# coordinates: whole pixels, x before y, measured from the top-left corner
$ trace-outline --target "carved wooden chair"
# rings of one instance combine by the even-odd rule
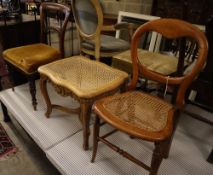
[[[66,6],[56,3],[46,2],[41,4],[40,9],[40,13],[41,43],[32,44],[8,49],[3,52],[3,56],[5,61],[9,64],[21,71],[23,74],[27,76],[29,83],[30,92],[32,97],[32,104],[35,111],[37,104],[36,97],[36,90],[35,83],[37,68],[40,66],[51,62],[64,57],[64,37],[68,21],[70,14],[70,9]],[[51,31],[58,33],[59,41],[59,49],[52,47],[45,43],[51,42],[47,40],[47,35],[49,36]],[[54,22],[53,18],[57,18]]]
[[[40,67],[38,70],[41,76],[40,81],[40,87],[43,95],[45,99],[47,106],[47,110],[46,115],[48,118],[51,113],[53,108],[59,109],[66,112],[73,112],[78,113],[83,126],[83,147],[86,151],[88,149],[89,127],[90,118],[91,112],[91,108],[95,100],[99,99],[105,96],[110,95],[118,91],[122,87],[124,87],[128,78],[128,74],[119,70],[110,67],[104,64],[97,61],[92,61],[85,57],[81,56],[74,56],[62,60],[56,61]],[[77,100],[80,104],[80,108],[72,109],[55,104],[51,104],[50,98],[49,98],[46,85],[48,79],[51,82],[55,88],[56,92],[63,96],[68,96],[72,97]]]
[[[151,175],[155,175],[156,174],[163,159],[168,157],[170,146],[175,129],[177,125],[178,117],[184,106],[184,98],[186,90],[190,84],[203,67],[207,56],[208,46],[206,38],[200,30],[188,23],[183,21],[172,19],[159,19],[147,23],[138,28],[133,37],[131,47],[131,51],[133,67],[133,78],[128,88],[128,92],[121,94],[104,98],[95,102],[94,106],[94,110],[97,115],[96,116],[94,127],[94,140],[92,162],[94,162],[98,146],[98,142],[100,141],[125,157],[149,171]],[[198,48],[197,61],[191,71],[184,75],[168,76],[155,72],[147,68],[138,58],[138,54],[137,52],[139,39],[146,31],[155,31],[162,34],[165,37],[169,39],[187,37],[192,38],[196,41]],[[130,135],[136,138],[155,143],[155,148],[152,156],[151,167],[145,164],[136,158],[127,153],[106,139],[109,136],[115,132],[111,132],[102,136],[99,135],[100,125],[100,119],[114,127],[115,129]],[[174,97],[171,103],[153,94],[149,94],[135,90],[139,75],[140,72],[145,77],[154,81],[156,81],[166,85],[166,89],[168,88],[175,87]]]
[[[115,25],[111,25],[105,26],[103,24],[103,14],[101,6],[99,0],[87,0],[89,1],[81,0],[72,0],[72,10],[75,21],[80,38],[80,49],[81,53],[83,53],[87,55],[94,56],[96,60],[99,60],[101,56],[102,57],[110,57],[123,51],[129,49],[130,44],[126,41],[121,39],[116,38],[112,36],[102,34],[103,31],[114,31],[117,29],[121,30],[122,29],[128,29],[130,36],[132,26],[131,24],[123,23]]]

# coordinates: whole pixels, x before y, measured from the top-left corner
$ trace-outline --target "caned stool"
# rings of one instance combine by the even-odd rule
[[[97,61],[93,61],[86,58],[82,56],[75,56],[50,63],[46,65],[39,67],[38,70],[41,76],[40,83],[40,87],[43,95],[45,99],[47,106],[47,110],[46,115],[48,118],[53,108],[60,109],[67,112],[74,112],[79,113],[79,118],[82,123],[83,127],[83,136],[84,140],[83,147],[86,151],[88,149],[89,127],[90,118],[91,112],[91,108],[93,104],[96,100],[106,96],[111,95],[115,93],[120,89],[125,87],[126,82],[128,78],[128,74],[119,70],[115,69]],[[52,104],[48,95],[46,84],[48,80],[51,82],[55,88],[56,91],[63,96],[69,96],[77,100],[80,104],[80,109],[72,109],[61,106],[60,105]]]

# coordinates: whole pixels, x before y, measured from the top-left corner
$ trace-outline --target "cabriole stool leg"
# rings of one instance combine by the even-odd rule
[[[47,106],[47,110],[45,114],[48,119],[52,111],[52,107],[50,99],[47,91],[47,86],[46,88],[47,84],[47,77],[46,77],[42,75],[41,74],[40,81],[40,86],[41,92],[45,100]]]

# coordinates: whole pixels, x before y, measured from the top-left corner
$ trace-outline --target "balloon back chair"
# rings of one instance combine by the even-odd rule
[[[138,51],[138,59],[148,68],[153,71],[169,76],[169,75],[177,73],[177,66],[180,68],[178,71],[183,72],[185,68],[192,64],[196,55],[197,47],[193,40],[189,40],[185,41],[181,39],[169,40],[163,37],[158,33],[151,31],[143,35],[141,39],[140,44]],[[112,58],[112,67],[117,68],[126,72],[132,75],[133,70],[132,69],[132,65],[131,52],[132,51],[128,50],[115,55]],[[148,21],[156,19],[159,19],[159,17],[142,15],[141,19]],[[185,49],[184,55],[186,59],[182,59],[185,63],[179,62],[177,57],[182,56],[178,50]],[[144,88],[146,87],[144,84],[143,88],[147,90],[152,90],[154,86],[146,86],[152,88]],[[199,25],[195,25],[198,27],[204,32],[203,26]],[[183,49],[183,42],[187,42],[186,47],[185,45]],[[150,81],[145,81],[147,85],[151,84]]]
[[[168,157],[170,147],[173,136],[178,120],[180,112],[183,110],[185,93],[188,87],[204,66],[208,49],[208,44],[206,38],[202,32],[191,24],[180,20],[170,19],[159,19],[144,24],[137,29],[133,36],[131,47],[131,51],[133,70],[133,76],[131,82],[128,87],[128,91],[124,93],[104,98],[97,101],[96,102],[93,107],[96,114],[94,129],[94,138],[92,162],[94,162],[96,155],[99,141],[106,144],[115,151],[149,171],[151,175],[157,174],[160,165],[163,159]],[[191,38],[196,42],[198,49],[195,65],[187,73],[173,76],[167,76],[149,69],[138,59],[138,46],[140,38],[148,31],[155,31],[161,34],[168,39],[181,38]],[[147,165],[123,150],[114,144],[109,142],[107,139],[113,132],[100,136],[99,132],[101,124],[100,119],[102,120],[116,129],[129,135],[135,138],[155,143],[155,145],[150,166]],[[139,77],[139,73],[144,77],[163,84],[166,86],[165,90],[175,87],[172,103],[169,100],[163,99],[158,96],[135,90],[137,82]]]
[[[41,43],[32,44],[8,49],[3,52],[3,56],[5,61],[9,64],[21,71],[23,74],[27,76],[29,83],[30,92],[32,97],[32,104],[35,111],[37,105],[36,96],[36,91],[35,82],[37,70],[38,67],[64,57],[64,37],[70,14],[70,8],[61,4],[49,2],[41,3],[40,10],[40,27],[41,31],[40,35],[41,37]],[[50,39],[50,32],[52,31],[58,33],[59,41],[59,49],[52,47],[46,43],[52,44],[49,39]],[[47,34],[49,37],[47,39]],[[52,19],[57,18],[54,20]]]
[[[121,30],[122,29],[127,29],[130,35],[131,31],[131,27],[132,28],[131,24],[124,23],[113,25],[104,26],[103,23],[103,14],[101,5],[99,0],[87,0],[89,1],[81,0],[72,0],[72,10],[75,21],[76,26],[80,37],[80,49],[81,53],[83,53],[87,55],[94,56],[96,60],[99,60],[101,56],[102,57],[112,57],[112,56],[128,49],[129,49],[130,45],[127,41],[120,39],[116,38],[112,36],[102,34],[103,31],[114,31],[117,29]]]

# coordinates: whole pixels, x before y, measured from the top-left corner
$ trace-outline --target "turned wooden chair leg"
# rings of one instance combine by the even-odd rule
[[[80,106],[81,111],[80,112],[80,119],[82,120],[83,128],[83,146],[84,150],[88,150],[89,148],[89,139],[90,131],[89,126],[91,111],[91,106],[93,106],[89,103],[81,103]]]
[[[93,142],[93,152],[91,162],[95,162],[93,161],[95,160],[98,146],[98,141],[100,126],[100,120],[98,116],[96,114],[94,126]]]
[[[36,89],[35,80],[34,76],[29,76],[28,78],[30,91],[32,99],[32,103],[34,110],[37,110],[37,106],[36,93]]]
[[[50,99],[48,94],[47,87],[47,79],[46,77],[41,75],[40,80],[40,86],[41,92],[45,100],[47,106],[47,110],[45,114],[48,119],[52,111],[52,107]]]
[[[152,158],[151,165],[150,175],[157,175],[158,170],[163,159],[162,147],[161,143],[155,143],[155,147]]]

